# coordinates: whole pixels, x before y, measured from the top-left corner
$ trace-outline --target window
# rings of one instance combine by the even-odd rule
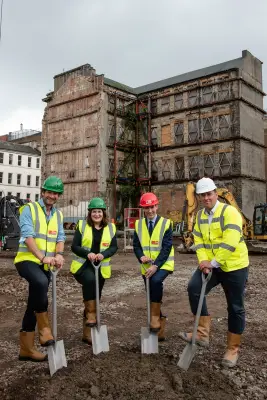
[[[162,176],[164,180],[170,180],[171,178],[171,173],[170,164],[169,160],[165,160],[164,162],[163,160],[162,172]]]
[[[182,122],[180,122],[174,125],[174,131],[175,143],[180,144],[182,144],[184,141],[184,123]]]
[[[18,166],[21,166],[22,164],[22,156],[20,155],[18,155]]]
[[[219,172],[220,176],[227,176],[232,173],[232,153],[220,153],[219,156]]]
[[[39,199],[39,194],[35,194],[35,201],[38,201]]]
[[[179,109],[183,108],[183,93],[178,93],[180,94],[176,94],[174,97],[174,101],[175,109]]]
[[[169,111],[170,107],[170,96],[166,96],[168,97],[163,97],[161,100],[161,110],[162,112],[166,112]]]
[[[0,183],[3,183],[3,172],[0,172]]]
[[[191,107],[197,106],[198,104],[198,90],[193,90],[188,92],[188,105]]]
[[[8,173],[8,184],[12,184],[12,173]]]
[[[229,83],[223,83],[219,86],[218,91],[218,100],[225,100],[230,98],[230,87]]]
[[[26,199],[30,200],[31,195],[29,194],[31,193],[27,193],[26,198]]]
[[[20,198],[20,193],[16,193],[16,196],[19,200]]]
[[[151,142],[152,146],[157,146],[158,144],[157,129],[156,127],[152,127],[151,138]]]
[[[3,194],[1,190],[0,193],[0,199],[1,199]]]
[[[39,187],[40,181],[40,177],[38,176],[36,176],[36,187]]]
[[[31,184],[31,175],[27,175],[27,186],[30,186]]]
[[[231,127],[230,116],[228,115],[223,115],[219,116],[219,136],[222,140],[223,139],[227,138],[231,136]]]
[[[21,174],[17,174],[17,185],[20,185],[21,183]]]
[[[36,161],[36,168],[40,168],[40,158],[37,158]]]
[[[202,90],[202,103],[205,104],[211,103],[213,100],[213,90],[212,86],[206,86],[208,87],[203,87]]]
[[[0,164],[3,164],[4,160],[4,153],[0,153]]]
[[[109,160],[109,179],[113,179],[114,177],[114,160],[115,159],[111,158]]]
[[[8,196],[12,196],[12,192],[8,192],[7,194]]]
[[[28,167],[31,167],[32,158],[30,157],[28,157]]]
[[[213,119],[211,118],[204,118],[202,119],[203,135],[203,139],[204,141],[208,141],[214,139],[213,123]]]
[[[13,163],[13,154],[9,154],[9,165],[12,165]]]
[[[157,112],[157,100],[152,100],[151,103],[151,113],[155,115]]]
[[[204,175],[209,177],[213,177],[215,172],[215,155],[213,154],[209,154],[211,155],[204,155]]]
[[[110,123],[108,127],[109,137],[109,144],[113,144],[115,140],[115,127],[113,123],[111,123],[111,125]]]
[[[177,157],[175,160],[175,175],[176,179],[181,180],[179,179],[184,179],[185,176],[184,159],[183,157]]]
[[[157,181],[158,179],[158,169],[157,162],[153,161],[151,167],[151,176],[153,181]]]
[[[201,166],[201,161],[199,156],[190,156],[189,158],[188,156],[189,162],[189,178],[192,179],[199,179],[201,174],[200,172]]]
[[[194,143],[199,141],[199,120],[197,119],[193,119],[195,120],[189,120],[188,123],[188,129],[189,139],[189,143]]]

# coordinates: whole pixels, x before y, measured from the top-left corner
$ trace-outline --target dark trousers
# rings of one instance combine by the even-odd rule
[[[242,334],[245,327],[245,319],[244,296],[245,287],[248,276],[248,267],[230,272],[223,272],[220,268],[216,269],[214,267],[211,279],[207,284],[206,293],[207,294],[215,287],[219,284],[221,284],[225,293],[227,302],[228,318],[228,328],[229,332],[237,334]],[[202,275],[201,270],[197,269],[188,284],[188,291],[190,304],[192,313],[196,315],[200,294],[202,283]],[[203,316],[207,316],[209,315],[206,302],[206,298],[204,298],[201,314]]]
[[[48,289],[51,275],[50,271],[45,271],[43,266],[30,261],[23,261],[15,265],[20,276],[28,281],[29,285],[29,289],[28,300],[26,311],[22,323],[22,330],[24,331],[31,332],[35,330],[36,324],[36,318],[35,313],[46,312],[48,307]]]
[[[82,285],[83,297],[84,301],[95,300],[96,298],[96,290],[95,275],[95,271],[93,266],[87,262],[86,262],[76,274],[74,274],[75,279]],[[99,269],[98,271],[99,275],[99,289],[100,299],[101,297],[102,291],[105,281]]]
[[[163,295],[163,283],[166,278],[169,274],[169,271],[162,269],[158,269],[156,273],[150,278],[150,301],[152,302],[161,303]],[[143,274],[143,278],[146,286],[146,279],[144,275]]]

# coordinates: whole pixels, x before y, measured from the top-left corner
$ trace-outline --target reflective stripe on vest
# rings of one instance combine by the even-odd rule
[[[135,225],[135,230],[138,236],[140,244],[145,255],[155,261],[162,248],[162,243],[164,235],[166,231],[170,226],[170,220],[160,217],[160,218],[155,225],[151,236],[150,238],[145,218],[137,221]],[[168,258],[164,264],[161,268],[166,270],[173,271],[174,269],[174,250],[173,245]],[[145,270],[150,267],[150,264],[142,264],[141,267],[142,274],[145,274]]]
[[[93,238],[92,228],[88,225],[86,220],[80,220],[78,223],[78,228],[81,234],[81,246],[90,253],[91,249]],[[109,224],[105,227],[104,227],[100,245],[100,252],[106,250],[110,245],[112,239],[115,235],[116,231],[115,225],[111,223],[107,223]],[[106,279],[110,278],[111,274],[111,269],[110,258],[105,258],[101,263],[100,269],[102,276]],[[86,260],[86,258],[79,257],[73,253],[73,260],[70,269],[71,273],[75,274],[82,266]]]
[[[61,212],[57,210],[55,212],[47,224],[45,213],[37,201],[26,206],[30,207],[35,236],[34,239],[37,246],[40,251],[44,256],[51,257],[55,256],[57,239],[60,223],[64,220]],[[20,243],[19,245],[18,252],[14,261],[16,263],[23,261],[31,261],[36,263],[40,265],[41,264],[40,260],[31,253],[25,243]],[[48,270],[48,265],[45,264],[43,269]]]

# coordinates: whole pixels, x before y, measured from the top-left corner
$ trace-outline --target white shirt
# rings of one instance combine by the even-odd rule
[[[218,200],[217,201],[213,208],[209,211],[207,211],[206,208],[204,212],[208,217],[208,221],[209,225],[211,224],[214,214],[217,208],[220,203]],[[213,268],[219,268],[221,265],[214,259],[210,261]]]

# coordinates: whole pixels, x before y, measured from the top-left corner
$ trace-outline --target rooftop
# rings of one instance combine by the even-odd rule
[[[4,142],[0,141],[0,151],[3,150],[10,152],[14,152],[21,153],[30,154],[34,155],[39,156],[41,155],[40,151],[37,150],[32,148],[32,147],[9,142],[8,141]]]

